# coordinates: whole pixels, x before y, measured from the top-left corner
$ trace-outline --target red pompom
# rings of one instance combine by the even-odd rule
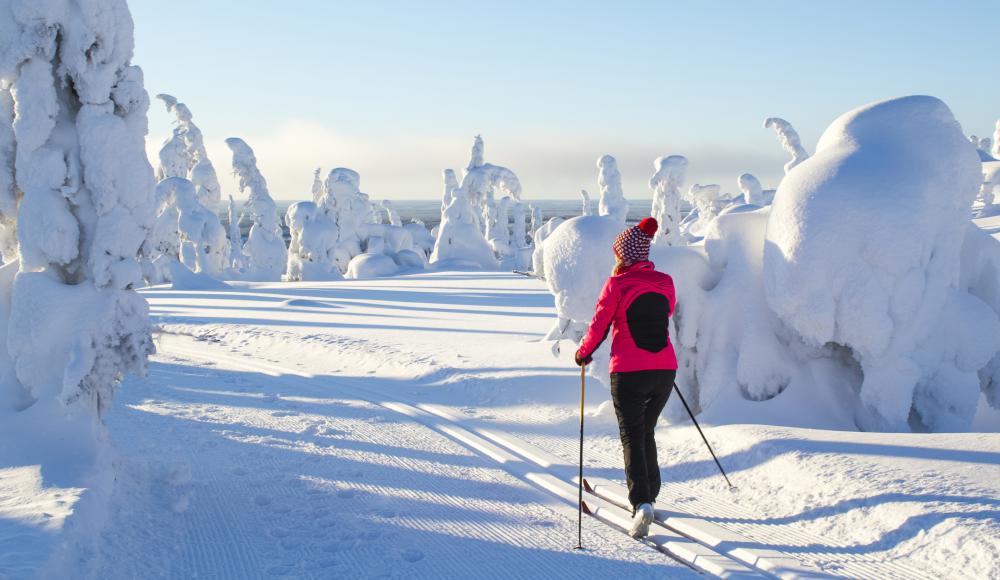
[[[658,229],[658,224],[656,220],[651,217],[647,217],[640,221],[638,225],[639,229],[643,231],[648,237],[653,237]]]

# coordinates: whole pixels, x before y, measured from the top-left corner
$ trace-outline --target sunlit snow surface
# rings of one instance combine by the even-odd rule
[[[59,493],[69,505],[79,492],[64,484],[38,483],[37,468],[4,472],[4,486],[36,489],[23,500],[39,506],[17,514],[0,505],[0,533],[57,538],[32,557],[63,561],[62,570],[81,570],[99,577],[420,577],[671,577],[690,573],[660,553],[593,520],[584,520],[585,553],[574,553],[576,509],[518,477],[496,460],[394,410],[396,400],[444,405],[465,417],[463,426],[507,432],[574,465],[577,455],[579,378],[567,343],[559,360],[540,339],[553,323],[553,299],[541,281],[505,273],[434,273],[379,280],[240,285],[228,290],[145,290],[160,331],[149,378],[127,380],[108,419],[109,434],[120,455],[109,515],[95,548],[84,551],[71,517],[60,536],[40,515]],[[1000,439],[994,434],[888,434],[809,428],[809,424],[837,425],[841,415],[819,404],[806,404],[782,427],[760,424],[709,425],[707,433],[740,491],[728,493],[692,426],[662,424],[657,434],[665,484],[657,507],[690,513],[736,530],[834,574],[852,577],[987,577],[1000,561]],[[588,381],[586,474],[621,480],[621,457],[614,417],[598,409],[610,396],[596,381]],[[26,576],[14,566],[8,541],[0,549],[0,572],[16,578]],[[987,413],[976,424],[997,426],[998,418]]]
[[[576,510],[505,471],[504,466],[383,406],[397,399],[444,405],[464,413],[470,423],[506,431],[573,464],[577,454],[579,378],[566,350],[559,360],[538,340],[553,321],[552,299],[539,281],[508,274],[437,273],[383,280],[259,285],[222,292],[146,291],[163,334],[150,378],[128,382],[109,422],[110,433],[124,457],[125,472],[152,478],[119,500],[100,556],[119,574],[192,576],[285,574],[300,577],[389,575],[431,577],[606,574],[653,577],[684,571],[661,555],[591,520],[585,521],[587,554],[571,554]],[[987,576],[1000,560],[1000,441],[995,434],[895,435],[748,424],[710,427],[707,432],[740,489],[736,495],[726,491],[693,428],[684,423],[658,431],[665,484],[659,503],[721,523],[836,574],[851,576]],[[615,422],[609,414],[591,415],[610,396],[594,381],[587,397],[587,474],[621,479],[621,460]],[[838,413],[817,405],[803,408],[789,424],[834,424]]]

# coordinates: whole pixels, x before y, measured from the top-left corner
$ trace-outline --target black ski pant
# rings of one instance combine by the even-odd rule
[[[647,370],[643,371],[611,373],[611,392],[619,427],[621,441],[623,448],[626,477],[630,503],[634,508],[640,504],[654,502],[660,490],[661,482],[654,432],[655,426],[672,390],[676,374],[676,370]]]

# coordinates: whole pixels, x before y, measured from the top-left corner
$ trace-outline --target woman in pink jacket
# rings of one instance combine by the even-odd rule
[[[610,332],[612,337],[610,370],[611,374],[611,392],[618,422],[623,449],[627,484],[634,515],[630,534],[634,537],[644,537],[654,516],[652,505],[659,493],[661,482],[653,430],[670,394],[676,377],[677,359],[669,337],[668,323],[676,302],[673,280],[669,275],[656,271],[653,263],[648,260],[650,244],[659,224],[652,218],[645,218],[637,225],[626,229],[614,241],[613,248],[617,261],[612,274],[607,280],[597,301],[595,314],[588,330],[576,353],[576,363],[582,366],[590,362],[593,354]]]

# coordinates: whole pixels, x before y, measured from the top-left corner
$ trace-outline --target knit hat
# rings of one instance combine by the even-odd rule
[[[651,241],[658,228],[658,224],[654,218],[647,217],[634,226],[628,228],[621,232],[613,244],[614,253],[621,260],[633,263],[648,260]]]

